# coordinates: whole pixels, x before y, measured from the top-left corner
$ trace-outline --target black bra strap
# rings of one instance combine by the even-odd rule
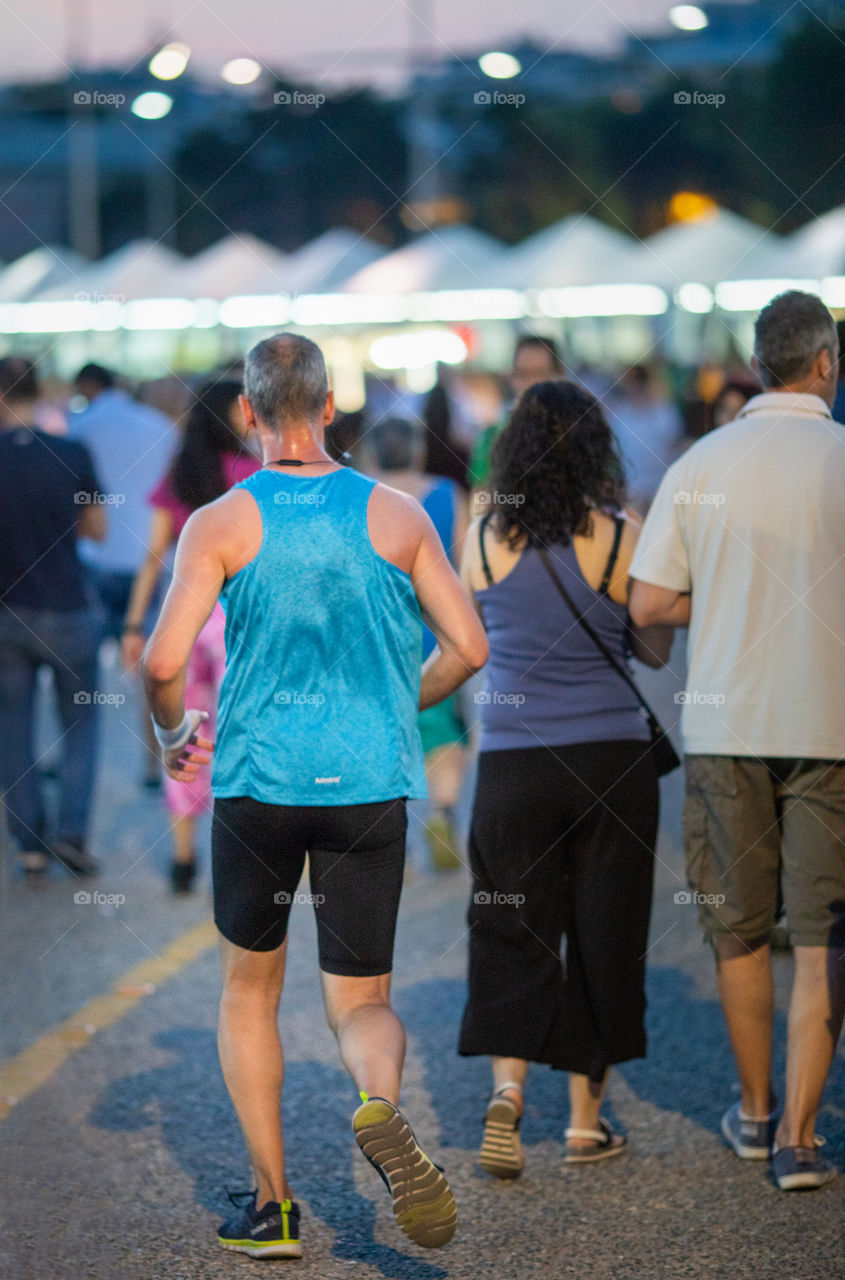
[[[610,583],[618,557],[625,521],[623,516],[615,516],[614,520],[615,528],[613,543],[602,581],[599,588],[599,595],[604,596],[608,594]]]
[[[479,543],[482,566],[483,570],[488,586],[494,585],[494,580],[490,568],[484,542],[484,534],[491,517],[492,513],[488,512],[482,519],[479,526]]]

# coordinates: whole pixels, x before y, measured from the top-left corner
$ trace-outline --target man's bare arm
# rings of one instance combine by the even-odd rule
[[[691,610],[691,594],[661,587],[633,578],[630,597],[629,610],[633,621],[637,627],[667,626],[672,627],[688,627]]]

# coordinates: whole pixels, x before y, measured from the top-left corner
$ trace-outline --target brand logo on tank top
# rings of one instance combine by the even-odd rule
[[[340,775],[335,777],[316,777],[314,780],[315,784],[328,785],[339,784],[340,780]]]

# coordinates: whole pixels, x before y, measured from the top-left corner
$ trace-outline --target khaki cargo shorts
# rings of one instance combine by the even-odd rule
[[[746,942],[767,937],[775,925],[780,887],[792,944],[845,947],[845,761],[690,755],[685,757],[686,791],[683,824],[688,882],[699,908],[700,924],[707,938],[729,933]]]

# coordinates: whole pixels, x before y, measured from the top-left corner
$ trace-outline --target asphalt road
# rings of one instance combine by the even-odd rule
[[[216,1280],[276,1266],[309,1280],[440,1280],[494,1276],[502,1280],[584,1276],[592,1280],[681,1280],[681,1276],[743,1280],[842,1280],[845,1275],[845,1176],[822,1192],[785,1195],[775,1189],[766,1165],[740,1163],[718,1137],[720,1113],[736,1096],[735,1075],[716,998],[711,959],[698,934],[693,908],[673,901],[684,882],[679,844],[680,774],[666,780],[649,963],[649,1056],[613,1073],[606,1113],[630,1135],[630,1152],[617,1161],[580,1169],[562,1165],[566,1079],[544,1068],[531,1069],[523,1133],[529,1164],[518,1183],[498,1185],[475,1164],[488,1079],[485,1061],[458,1059],[454,1049],[464,996],[466,875],[428,873],[414,820],[414,875],[404,891],[395,967],[396,1004],[410,1032],[403,1104],[427,1150],[445,1165],[459,1203],[460,1229],[453,1243],[435,1254],[415,1248],[396,1230],[384,1187],[353,1145],[349,1121],[357,1099],[322,1017],[311,909],[294,907],[288,978],[281,1019],[287,1063],[284,1110],[291,1180],[303,1210],[303,1261],[257,1263],[219,1250],[213,1232],[228,1208],[226,1189],[249,1185],[245,1154],[216,1060],[215,1027],[220,971],[210,939],[207,859],[198,892],[188,901],[170,898],[163,878],[170,848],[159,800],[139,790],[140,749],[134,694],[112,669],[103,684],[128,693],[126,705],[103,707],[105,743],[93,843],[106,868],[93,889],[125,901],[73,902],[80,885],[59,869],[35,889],[6,864],[2,870],[0,1057],[11,1069],[0,1095],[6,1114],[0,1122],[0,1274],[6,1280]],[[845,1050],[840,1046],[819,1122],[830,1156],[845,1174]],[[673,725],[682,672],[676,660],[670,672],[645,677],[667,722]],[[776,1070],[781,1081],[791,958],[776,956],[778,1007]],[[171,945],[192,930],[192,945]]]

